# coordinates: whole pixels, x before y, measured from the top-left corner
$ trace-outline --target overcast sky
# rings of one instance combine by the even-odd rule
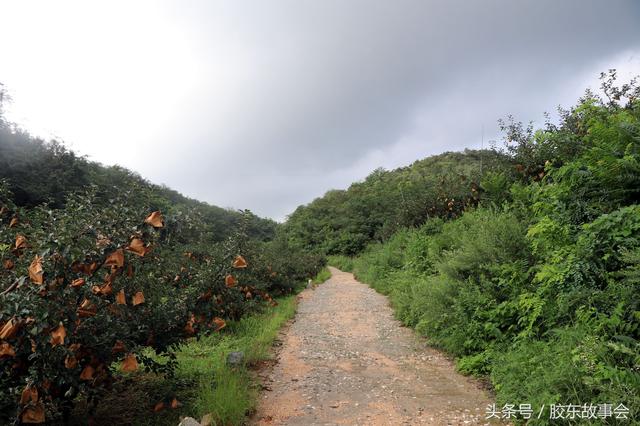
[[[11,93],[10,118],[37,134],[58,137],[76,151],[104,164],[120,164],[136,171],[153,182],[165,184],[189,196],[224,207],[247,208],[278,220],[331,188],[345,188],[378,167],[395,168],[434,153],[480,147],[482,126],[486,140],[498,138],[496,120],[510,113],[524,121],[542,122],[543,111],[554,112],[557,105],[571,106],[587,87],[598,88],[598,73],[614,66],[625,76],[640,73],[640,0],[461,1],[343,0],[113,1],[57,1],[1,0],[0,5],[0,80]]]

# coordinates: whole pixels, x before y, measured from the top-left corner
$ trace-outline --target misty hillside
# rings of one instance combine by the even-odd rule
[[[260,333],[264,352],[276,335],[264,340],[267,329],[278,327],[293,313],[294,295],[302,283],[320,272],[325,259],[293,248],[277,234],[278,224],[248,212],[224,209],[185,197],[176,191],[149,182],[123,167],[107,167],[87,160],[58,143],[42,141],[3,119],[0,113],[0,384],[0,423],[87,422],[78,419],[95,416],[117,425],[139,415],[141,422],[160,400],[178,398],[186,405],[196,396],[181,391],[186,383],[195,390],[200,386],[210,389],[223,364],[214,368],[209,362],[203,370],[183,374],[176,385],[176,353],[217,349],[213,342],[222,335],[222,330],[248,318],[261,326],[242,333],[223,333],[237,344],[259,344],[245,334]],[[112,385],[123,386],[130,379],[122,373],[134,373],[136,378],[124,394],[144,395],[137,402],[133,396],[124,406],[114,410],[107,402],[98,407],[107,411],[98,417],[92,397],[110,398]],[[240,405],[226,417],[244,418],[245,409]],[[162,417],[169,422],[178,422],[179,411]],[[28,403],[23,399],[26,394],[33,395]],[[249,386],[241,390],[249,398]],[[145,409],[129,413],[137,405]]]
[[[12,198],[16,205],[22,207],[33,207],[44,203],[53,208],[61,208],[70,194],[92,187],[97,193],[103,196],[97,198],[105,203],[114,189],[145,192],[147,196],[152,197],[163,211],[172,210],[190,212],[201,216],[207,225],[206,232],[217,241],[221,241],[228,237],[239,224],[243,215],[238,211],[225,209],[186,197],[178,192],[167,187],[151,183],[134,172],[118,166],[105,166],[99,163],[90,161],[81,155],[70,150],[62,143],[54,141],[46,142],[0,119],[0,179],[5,179],[12,194]],[[251,237],[266,240],[274,239],[276,222],[249,214],[250,222],[248,231]]]

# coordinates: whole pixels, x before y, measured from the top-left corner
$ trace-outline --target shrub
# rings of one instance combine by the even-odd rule
[[[141,366],[148,370],[170,373],[174,362],[158,364],[142,350],[146,347],[169,353],[186,338],[216,331],[225,326],[225,319],[235,319],[272,301],[268,291],[282,291],[303,275],[317,272],[320,261],[299,263],[287,258],[276,265],[268,263],[272,258],[263,245],[246,239],[241,229],[224,243],[170,244],[174,230],[165,230],[163,215],[154,209],[152,201],[136,188],[113,192],[107,206],[93,191],[67,198],[65,209],[52,210],[46,206],[25,210],[12,205],[7,189],[0,185],[1,208],[0,221],[0,280],[2,291],[0,299],[0,422],[9,422],[11,418],[40,423],[67,413],[75,397],[84,393],[94,405],[99,403],[101,391],[111,385],[115,373],[133,371]],[[185,226],[199,226],[194,222]]]
[[[337,255],[333,255],[328,257],[327,261],[329,266],[333,266],[343,271],[348,272],[353,272],[353,259],[349,257],[345,256]]]

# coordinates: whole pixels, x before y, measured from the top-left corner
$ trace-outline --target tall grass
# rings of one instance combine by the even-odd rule
[[[230,322],[221,332],[184,343],[175,354],[178,365],[174,375],[170,377],[148,373],[142,373],[131,375],[116,383],[114,391],[101,400],[95,418],[98,425],[119,424],[174,426],[178,423],[181,416],[190,416],[199,419],[210,413],[214,425],[235,425],[244,424],[247,415],[255,406],[258,394],[258,386],[249,370],[260,362],[271,358],[271,347],[281,327],[294,316],[296,309],[296,296],[290,296],[278,300],[278,306],[266,308],[263,313],[246,317],[236,322]],[[228,354],[237,351],[244,352],[243,364],[233,368],[226,363]],[[157,402],[165,402],[165,408],[158,412],[152,411]],[[173,397],[179,401],[180,407],[171,410],[170,404]],[[75,417],[72,424],[85,424],[86,420]]]
[[[316,285],[324,283],[326,281],[331,278],[331,273],[329,269],[325,267],[323,267],[313,279],[312,282]]]
[[[637,265],[640,258],[640,248],[618,252],[610,247],[613,243],[637,248],[640,242],[639,234],[627,231],[639,219],[628,216],[629,211],[639,212],[636,206],[604,216],[584,227],[573,245],[567,245],[565,257],[537,257],[532,250],[532,234],[527,217],[515,211],[485,208],[470,211],[454,221],[426,224],[423,228],[400,231],[384,244],[372,244],[359,257],[348,260],[358,278],[389,297],[397,318],[426,337],[431,344],[455,356],[460,372],[489,377],[494,386],[499,404],[529,403],[538,408],[547,406],[546,419],[530,424],[547,424],[549,404],[624,404],[631,410],[630,418],[640,419],[640,375],[638,371],[640,348],[637,337],[638,321]],[[606,253],[604,259],[621,258],[611,273],[594,267],[600,262],[599,253]],[[340,264],[345,259],[331,258],[330,264]],[[629,319],[629,309],[637,315]]]
[[[291,296],[279,301],[279,305],[260,315],[247,317],[228,326],[226,334],[212,335],[185,346],[178,354],[179,370],[177,376],[198,378],[198,392],[191,405],[191,410],[184,410],[197,418],[210,413],[216,425],[242,424],[248,412],[256,402],[257,393],[246,367],[270,358],[270,348],[283,324],[294,316],[296,307],[295,297]],[[226,358],[229,352],[240,351],[244,353],[244,365],[236,368],[227,365]]]
[[[327,261],[329,265],[339,269],[346,272],[353,272],[353,268],[354,266],[353,262],[353,258],[347,256],[339,255],[334,255],[332,256],[328,256]]]

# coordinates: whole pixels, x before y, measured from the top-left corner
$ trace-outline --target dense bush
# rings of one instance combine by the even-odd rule
[[[322,266],[321,258],[296,255],[285,247],[248,239],[240,226],[235,236],[221,243],[199,241],[193,245],[176,243],[184,227],[202,227],[195,218],[172,229],[164,224],[185,222],[184,218],[164,217],[155,208],[152,194],[142,188],[131,187],[123,191],[115,189],[107,205],[98,199],[95,190],[66,198],[64,209],[52,209],[45,205],[34,208],[17,208],[12,200],[5,184],[0,186],[0,256],[3,267],[0,271],[0,410],[2,423],[16,417],[25,422],[39,422],[65,414],[76,395],[84,393],[97,403],[102,389],[110,387],[116,361],[124,372],[137,369],[139,363],[149,370],[169,372],[173,363],[160,365],[144,355],[141,349],[148,347],[166,353],[186,338],[218,330],[225,325],[225,319],[236,319],[266,303],[273,303],[269,292],[290,292],[292,285],[314,275]]]
[[[485,173],[480,180],[482,196],[478,207],[466,209],[458,218],[430,219],[421,226],[400,231],[384,243],[371,244],[355,259],[339,259],[342,264],[351,263],[356,275],[390,297],[399,319],[421,332],[434,344],[457,356],[460,371],[490,376],[500,404],[530,403],[535,407],[552,404],[623,404],[631,410],[629,417],[640,420],[640,264],[640,89],[632,83],[616,90],[612,74],[603,77],[605,100],[588,92],[575,108],[561,111],[561,123],[536,130],[510,120],[501,123],[506,133],[507,153],[515,167]]]
[[[272,220],[259,218],[248,211],[227,210],[184,197],[174,190],[148,182],[129,170],[117,166],[106,167],[76,155],[58,142],[44,142],[3,119],[0,101],[0,423],[39,423],[66,416],[80,395],[96,406],[117,375],[140,368],[170,375],[174,367],[173,352],[185,339],[220,330],[227,323],[275,302],[270,295],[291,293],[295,286],[316,275],[324,265],[324,256],[293,249]],[[149,356],[149,348],[169,355],[169,362],[159,363]]]
[[[363,251],[368,243],[385,241],[402,228],[409,226],[417,226],[434,217],[455,218],[467,209],[476,205],[481,198],[480,180],[483,173],[506,169],[510,177],[516,172],[505,166],[511,161],[509,157],[499,152],[488,150],[477,151],[467,150],[463,152],[450,152],[420,160],[409,166],[390,171],[379,169],[370,174],[363,182],[354,183],[346,190],[333,190],[305,206],[298,207],[289,217],[284,228],[291,244],[296,247],[319,251],[325,254],[353,256]]]
[[[335,255],[327,257],[327,263],[330,265],[340,269],[340,270],[348,272],[353,272],[353,259],[349,257],[340,255]]]

